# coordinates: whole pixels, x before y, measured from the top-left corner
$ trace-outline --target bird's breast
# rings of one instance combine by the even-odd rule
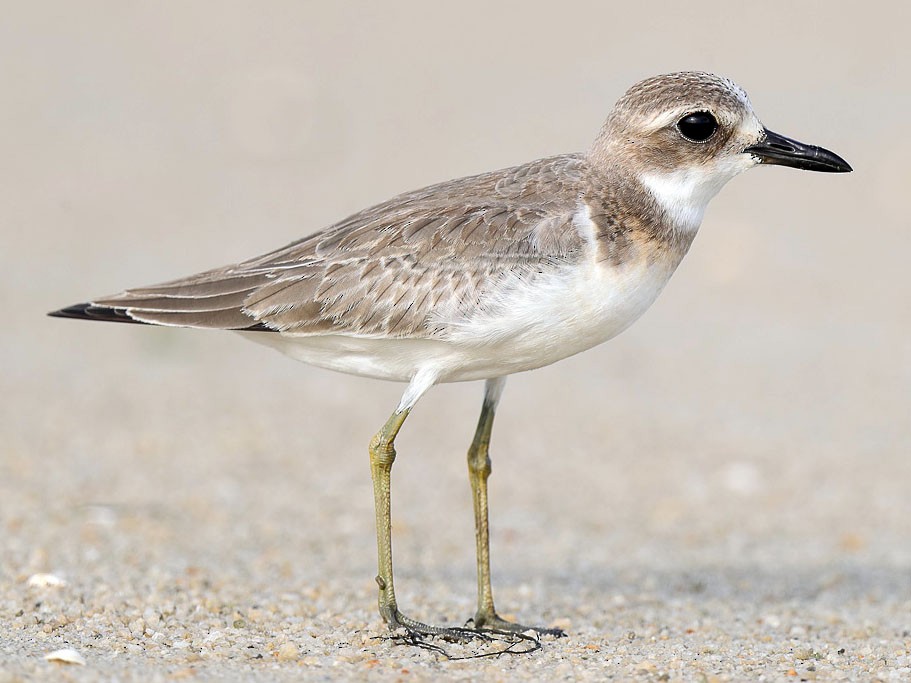
[[[487,357],[489,366],[499,365],[507,373],[537,368],[586,350],[619,334],[645,312],[665,286],[680,260],[673,255],[664,257],[649,250],[643,250],[621,261],[598,260],[596,253],[589,259],[528,278],[504,283],[499,291],[490,295],[496,299],[495,304],[485,306],[480,313],[448,327],[445,339],[451,343],[485,350],[479,357]]]

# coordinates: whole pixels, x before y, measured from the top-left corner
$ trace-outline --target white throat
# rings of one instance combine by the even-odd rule
[[[711,167],[706,167],[679,169],[668,173],[653,172],[640,175],[639,179],[654,197],[658,204],[667,214],[673,224],[680,230],[686,232],[694,232],[698,230],[709,202],[729,180],[752,165],[747,155],[737,155],[744,157],[727,164],[715,164]]]
[[[654,197],[660,206],[667,214],[674,226],[685,232],[695,232],[701,224],[707,205],[728,179],[724,178],[718,183],[715,175],[688,169],[675,171],[670,173],[651,173],[640,176],[641,181]]]

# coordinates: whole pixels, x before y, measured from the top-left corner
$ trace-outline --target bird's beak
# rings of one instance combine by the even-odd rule
[[[746,148],[744,152],[759,158],[761,163],[783,165],[805,170],[828,172],[849,172],[853,170],[847,162],[835,153],[817,146],[805,144],[778,134],[763,128],[763,137],[757,143]]]

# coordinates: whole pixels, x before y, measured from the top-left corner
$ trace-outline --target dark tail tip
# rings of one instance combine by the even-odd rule
[[[46,314],[51,317],[98,321],[127,323],[147,325],[166,324],[154,321],[147,321],[135,319],[128,314],[126,309],[101,306],[90,303],[79,303]],[[242,329],[246,331],[256,331],[277,332],[277,330],[268,326],[264,323],[251,321],[251,325],[244,328],[221,328],[225,329]],[[203,327],[200,325],[187,324],[182,325],[177,326],[194,327]]]
[[[48,313],[50,317],[116,322],[145,324],[140,321],[134,319],[129,316],[124,309],[119,309],[94,305],[89,303],[76,304]]]
[[[86,310],[89,306],[89,304],[82,303],[84,304],[77,304],[54,311],[48,313],[47,315],[51,317],[68,318],[74,318],[78,319],[87,317]]]

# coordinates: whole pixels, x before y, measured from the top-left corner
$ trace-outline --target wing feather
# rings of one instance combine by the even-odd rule
[[[586,243],[573,224],[588,164],[579,155],[548,158],[510,169],[452,181],[405,194],[354,215],[318,233],[251,260],[150,287],[132,289],[90,303],[145,323],[229,329],[268,329],[297,334],[345,334],[361,336],[430,337],[444,333],[446,317],[466,316],[483,309],[492,289],[506,281],[511,273],[521,279],[580,258]]]

